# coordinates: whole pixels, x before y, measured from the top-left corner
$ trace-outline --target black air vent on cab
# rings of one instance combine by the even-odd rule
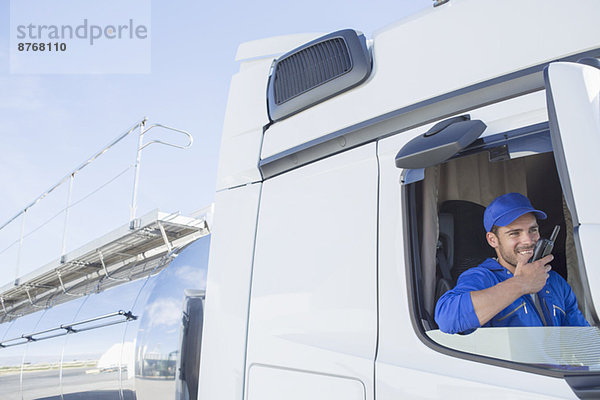
[[[343,75],[352,68],[349,52],[343,38],[334,38],[314,45],[298,52],[280,61],[274,75],[274,85],[275,103],[279,105],[298,95],[303,93],[333,78]]]
[[[367,78],[371,70],[371,62],[364,35],[359,35],[353,30],[342,30],[322,37],[304,45],[286,54],[275,61],[269,82],[268,91],[268,104],[270,118],[274,121],[282,119],[353,87],[359,84]]]

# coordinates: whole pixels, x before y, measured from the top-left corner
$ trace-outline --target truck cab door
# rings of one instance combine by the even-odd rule
[[[600,186],[597,181],[600,141],[600,69],[594,66],[577,63],[557,62],[549,65],[544,72],[551,135],[557,167],[567,206],[572,216],[574,241],[577,254],[579,271],[583,281],[585,297],[586,315],[592,315],[597,322],[597,311],[600,307],[600,268],[597,264],[598,256],[594,253],[600,242]]]

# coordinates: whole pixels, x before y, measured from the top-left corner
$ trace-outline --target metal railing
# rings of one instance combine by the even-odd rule
[[[24,239],[55,219],[64,212],[64,219],[62,233],[62,243],[60,253],[60,259],[63,263],[67,245],[67,229],[69,222],[69,210],[76,205],[89,197],[124,174],[132,168],[135,168],[130,207],[129,218],[130,229],[136,229],[137,200],[142,153],[143,149],[153,144],[159,144],[186,150],[193,144],[193,137],[189,132],[158,123],[147,125],[146,117],[113,140],[109,144],[93,155],[49,188],[0,226],[0,232],[21,217],[21,224],[19,238],[0,251],[0,256],[18,244],[15,267],[15,285],[19,284],[20,272],[23,244]],[[138,131],[138,142],[135,163],[129,166],[74,203],[72,201],[73,185],[76,175],[124,139],[134,133]],[[28,212],[50,194],[68,184],[66,206],[30,232],[25,233],[25,221]],[[163,140],[154,139],[144,143],[144,135],[153,128],[161,128],[179,133],[187,139],[186,143],[178,144]]]
[[[137,316],[133,315],[131,311],[127,311],[119,310],[119,311],[67,324],[62,324],[56,327],[31,333],[25,334],[0,342],[0,348],[4,348],[41,340],[53,338],[71,333],[76,333],[127,322],[138,318]],[[105,322],[76,329],[75,327],[92,323],[98,321],[121,316],[125,318],[123,319],[112,320]]]

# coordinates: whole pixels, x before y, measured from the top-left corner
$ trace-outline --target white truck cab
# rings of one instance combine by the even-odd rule
[[[597,328],[600,288],[592,252],[600,236],[594,161],[600,142],[599,4],[593,2],[454,0],[398,23],[366,40],[359,32],[343,31],[315,38],[276,58],[272,56],[279,39],[241,45],[241,68],[232,81],[223,135],[209,267],[199,389],[201,399],[370,399],[487,397],[510,398],[589,398],[600,395],[600,335]],[[591,327],[482,328],[470,335],[447,335],[438,330],[433,317],[434,304],[443,287],[452,287],[459,273],[483,260],[491,250],[485,243],[481,212],[494,197],[507,192],[521,192],[551,217],[541,223],[541,237],[548,237],[555,224],[563,228],[557,241],[553,268],[567,278]],[[440,256],[451,263],[443,271]]]

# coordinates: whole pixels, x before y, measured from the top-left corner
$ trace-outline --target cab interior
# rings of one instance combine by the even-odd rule
[[[573,228],[569,211],[566,205],[557,171],[547,123],[526,128],[480,138],[448,160],[421,170],[418,179],[405,179],[406,201],[410,215],[411,227],[409,236],[415,306],[416,311],[425,331],[438,329],[433,317],[436,300],[445,292],[454,286],[459,275],[466,270],[477,265],[488,257],[495,257],[495,251],[487,244],[483,222],[483,213],[487,205],[497,196],[510,192],[518,192],[527,196],[535,208],[542,210],[548,215],[548,219],[538,221],[541,237],[548,238],[556,224],[561,227],[554,246],[552,268],[568,281],[577,296],[579,307],[591,323],[590,314],[586,308],[583,286],[573,239]]]

